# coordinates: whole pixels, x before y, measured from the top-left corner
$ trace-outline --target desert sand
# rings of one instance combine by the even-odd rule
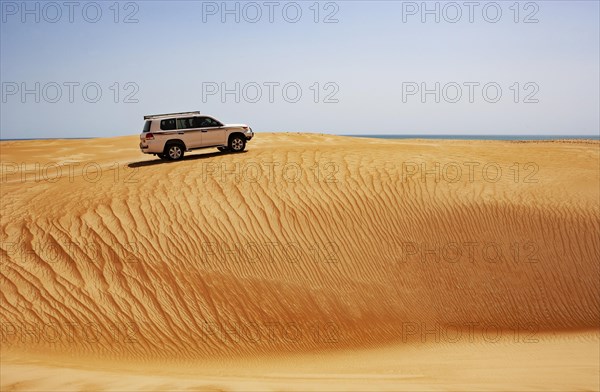
[[[556,141],[540,142],[365,139],[326,135],[259,133],[243,154],[222,154],[210,149],[191,153],[181,162],[167,162],[139,153],[137,136],[102,139],[1,142],[0,316],[2,339],[0,382],[1,390],[361,390],[600,390],[600,144],[596,141]]]

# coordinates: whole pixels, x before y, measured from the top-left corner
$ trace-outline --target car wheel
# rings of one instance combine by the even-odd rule
[[[234,152],[240,152],[244,150],[246,142],[245,138],[241,136],[236,135],[231,138],[229,142],[229,150],[233,151]]]
[[[170,144],[165,147],[165,152],[164,154],[168,160],[175,161],[182,159],[184,155],[184,150],[182,145],[177,143],[173,144]]]

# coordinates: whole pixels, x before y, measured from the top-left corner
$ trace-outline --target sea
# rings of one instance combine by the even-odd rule
[[[384,139],[440,139],[463,140],[556,140],[567,139],[600,140],[600,135],[442,135],[420,134],[353,134],[351,135],[341,135],[343,136],[360,137]]]

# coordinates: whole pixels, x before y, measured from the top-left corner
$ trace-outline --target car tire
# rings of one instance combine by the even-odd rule
[[[164,154],[168,160],[173,161],[181,160],[184,156],[184,146],[180,143],[172,143],[165,146],[165,150]]]
[[[229,142],[228,149],[233,152],[240,152],[244,151],[246,143],[246,138],[240,135],[235,135],[230,138]]]

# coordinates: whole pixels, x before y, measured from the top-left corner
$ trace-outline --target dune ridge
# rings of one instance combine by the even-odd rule
[[[3,349],[12,352],[55,353],[103,358],[160,359],[189,359],[335,350],[391,344],[452,343],[446,333],[457,326],[464,331],[519,330],[544,339],[544,332],[596,330],[600,327],[600,222],[599,143],[446,141],[381,140],[299,134],[258,134],[243,154],[197,153],[178,163],[162,163],[135,151],[136,137],[49,142],[42,149],[36,141],[2,142],[1,266],[0,321],[3,327]],[[56,171],[56,166],[69,164],[73,171]]]

